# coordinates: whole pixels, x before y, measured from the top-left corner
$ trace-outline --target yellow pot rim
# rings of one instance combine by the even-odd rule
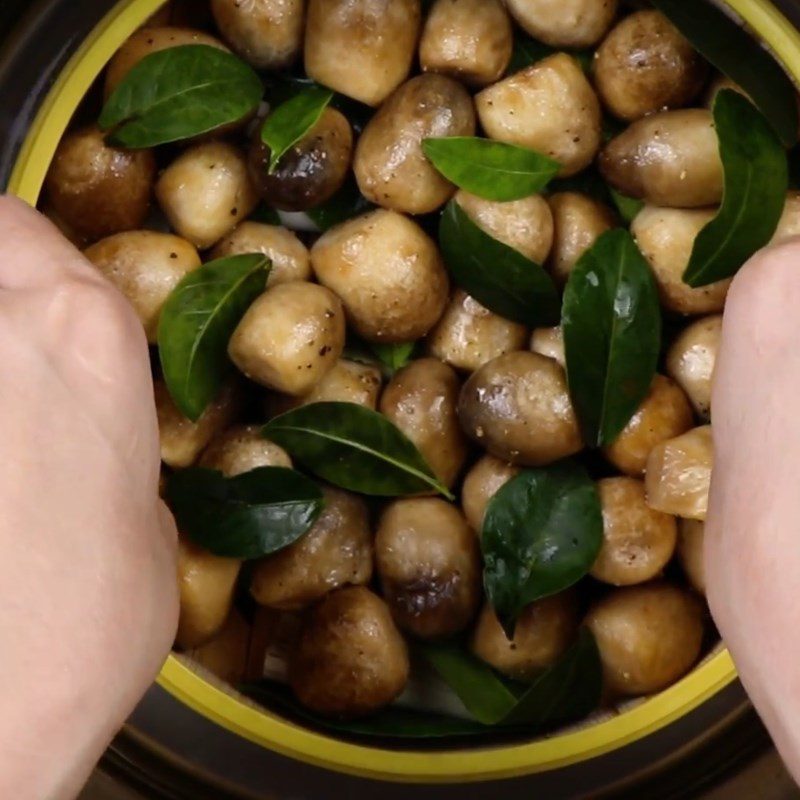
[[[399,751],[350,743],[308,730],[265,710],[261,710],[207,682],[176,657],[168,656],[157,682],[181,702],[235,734],[278,753],[314,765],[369,778],[411,782],[464,782],[514,777],[568,766],[615,750],[655,732],[698,707],[735,679],[735,668],[727,650],[721,650],[672,687],[605,721],[528,743],[470,749],[466,758],[464,749],[441,752]],[[163,4],[163,0],[121,0],[98,25],[67,64],[42,105],[28,133],[9,181],[9,190],[33,206],[37,203],[49,164],[76,108],[102,69],[124,40]],[[769,46],[796,81],[800,82],[800,33],[766,0],[724,0]]]

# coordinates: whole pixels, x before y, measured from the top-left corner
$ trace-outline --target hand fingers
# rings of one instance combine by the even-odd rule
[[[0,196],[0,289],[30,289],[53,284],[70,277],[100,280],[98,273],[72,244],[68,242],[50,221],[21,201],[10,196]]]
[[[161,531],[168,544],[174,556],[177,552],[178,532],[174,516],[166,504],[163,500],[159,500],[158,505],[158,509]]]
[[[800,713],[800,687],[794,677],[800,656],[800,606],[796,603],[797,575],[800,570],[800,492],[797,485],[800,472],[800,415],[797,411],[800,380],[800,240],[792,240],[756,255],[734,280],[726,307],[720,351],[717,359],[712,402],[715,462],[705,540],[705,561],[709,603],[715,619],[733,655],[743,681],[782,752],[797,775],[800,770],[800,754],[795,721]]]
[[[800,493],[793,490],[800,465],[800,418],[795,407],[800,391],[800,329],[800,240],[794,240],[756,255],[738,275],[729,294],[723,325],[722,341],[716,364],[712,405],[715,448],[715,465],[708,536],[710,544],[723,546],[719,540],[724,537],[727,545],[762,543],[754,538],[752,526],[761,527],[762,514],[780,514],[785,504],[800,506]],[[709,563],[713,580],[718,562]],[[775,531],[765,544],[769,545],[779,532]]]

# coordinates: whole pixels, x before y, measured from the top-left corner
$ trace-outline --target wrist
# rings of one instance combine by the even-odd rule
[[[111,719],[107,710],[83,683],[71,680],[54,669],[49,681],[30,687],[34,690],[28,693],[26,684],[19,681],[9,681],[2,690],[3,719],[0,723],[0,797],[13,797],[19,800],[47,798],[57,800],[75,797],[113,734],[116,721]]]

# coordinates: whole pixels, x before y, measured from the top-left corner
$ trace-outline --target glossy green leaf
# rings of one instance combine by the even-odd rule
[[[485,199],[496,201],[511,201],[528,197],[541,191],[558,172],[561,167],[557,161],[533,150],[506,143],[478,137],[443,137],[424,139],[422,144],[424,153],[442,175],[457,186]]]
[[[644,202],[638,199],[629,197],[622,194],[612,187],[609,187],[610,195],[615,205],[620,216],[625,223],[630,224],[644,206]]]
[[[595,485],[583,467],[574,462],[567,461],[536,469],[525,470],[501,487],[487,505],[482,531],[481,543],[484,560],[484,585],[489,599],[503,628],[511,639],[518,616],[528,604],[567,589],[587,574],[595,560],[602,542],[603,527],[600,503]]]
[[[278,551],[293,543],[309,530],[323,509],[323,495],[318,486],[308,478],[293,470],[279,467],[263,467],[229,478],[214,470],[195,468],[179,471],[170,476],[167,487],[167,500],[175,516],[179,530],[200,546],[219,556],[247,559],[258,558]]]
[[[651,269],[627,231],[617,228],[602,234],[580,258],[571,272],[564,292],[562,318],[568,380],[571,397],[587,443],[594,446],[608,445],[618,436],[645,397],[654,377],[660,348],[661,316],[658,293]]]
[[[412,358],[417,344],[416,342],[409,342],[405,343],[394,343],[390,344],[374,343],[370,345],[371,348],[378,360],[385,376],[390,378],[398,371],[408,364]]]
[[[517,705],[503,720],[503,724],[512,726],[523,725],[541,729],[583,718],[599,706],[602,692],[602,666],[596,641],[588,628],[581,628],[576,642],[559,660],[555,665],[542,673],[519,697]]]
[[[217,393],[228,369],[227,346],[234,329],[253,300],[264,291],[269,270],[269,261],[262,254],[244,254],[211,261],[186,275],[168,297],[161,314],[158,331],[159,354],[165,381],[171,397],[183,414],[192,420],[197,420]]]
[[[147,148],[198,136],[243,119],[256,110],[263,96],[263,85],[259,77],[245,62],[228,52],[206,45],[184,45],[152,53],[146,56],[129,71],[106,102],[99,119],[101,129],[110,132],[107,140],[113,145],[131,148]]]
[[[582,628],[575,643],[553,666],[543,672],[529,686],[511,685],[499,677],[493,670],[460,647],[452,644],[427,644],[421,646],[421,652],[442,678],[459,697],[471,714],[482,724],[501,727],[524,728],[531,733],[553,725],[582,718],[599,706],[602,686],[602,668],[596,643],[588,629]]]
[[[558,292],[552,279],[542,267],[524,256],[516,250],[493,238],[476,225],[456,201],[452,199],[442,214],[439,229],[439,242],[443,257],[457,285],[491,311],[510,320],[534,327],[557,325],[560,303]]]
[[[327,90],[326,88],[307,77],[283,73],[270,73],[265,76],[266,90],[266,96],[271,106],[275,107],[289,100],[298,94],[309,89]],[[347,119],[356,135],[360,134],[362,130],[374,113],[374,109],[342,94],[334,93],[330,105],[340,111]]]
[[[372,204],[363,197],[358,189],[355,179],[351,174],[340,189],[330,198],[325,202],[305,212],[318,228],[323,232],[340,223],[366,212],[372,208]]]
[[[724,171],[724,192],[721,206],[717,214],[697,235],[683,279],[690,286],[699,287],[734,275],[750,256],[769,242],[776,229],[782,213],[788,186],[788,159],[781,143],[761,113],[742,94],[726,88],[717,93],[713,108],[713,115],[719,141],[719,149]]]
[[[459,643],[442,643],[440,644],[421,644],[418,648],[422,655],[460,699],[469,713],[480,723],[486,725],[497,725],[508,716],[517,704],[518,698],[507,683],[500,679],[496,673],[486,664],[468,653]]]
[[[418,342],[385,344],[365,342],[351,333],[348,337],[342,357],[349,360],[379,368],[385,378],[391,378],[399,370],[408,364],[413,358],[418,346]]]
[[[602,673],[597,647],[588,629],[581,629],[575,643],[554,666],[544,672],[528,686],[507,682],[461,647],[450,643],[417,645],[416,650],[436,671],[473,714],[475,721],[392,705],[364,719],[342,720],[321,717],[303,707],[294,697],[288,687],[267,681],[239,686],[239,691],[266,707],[304,723],[350,737],[387,740],[468,738],[472,740],[505,740],[512,735],[530,735],[558,724],[583,718],[599,705]]]
[[[261,132],[261,139],[270,149],[269,172],[274,171],[283,155],[315,126],[333,97],[333,91],[318,87],[310,87],[303,90],[271,111],[265,120]]]
[[[795,88],[790,79],[769,51],[762,47],[757,40],[724,12],[708,2],[687,2],[683,0],[653,0],[653,5],[663,13],[707,60],[744,90],[766,117],[786,147],[796,144],[798,137],[798,113]]]
[[[290,455],[320,477],[337,486],[367,495],[384,496],[404,496],[435,490],[452,500],[452,495],[435,477],[430,467],[412,442],[383,415],[357,404],[341,402],[324,402],[305,405],[278,416],[264,427],[262,435],[288,451]]]

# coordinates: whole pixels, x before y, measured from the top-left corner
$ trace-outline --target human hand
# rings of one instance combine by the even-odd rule
[[[734,658],[743,683],[795,779],[800,779],[800,536],[800,416],[797,405],[800,400],[800,240],[793,239],[757,254],[737,275],[727,299],[721,347],[717,358],[712,402],[715,461],[705,539],[705,560],[708,600],[712,614]]]
[[[0,638],[3,654],[0,670],[0,798],[70,798],[78,792],[97,758],[156,674],[175,636],[178,609],[175,570],[176,531],[172,517],[158,498],[159,446],[147,347],[142,327],[128,304],[44,218],[14,199],[0,197],[0,441],[4,445],[0,469],[0,563]]]

